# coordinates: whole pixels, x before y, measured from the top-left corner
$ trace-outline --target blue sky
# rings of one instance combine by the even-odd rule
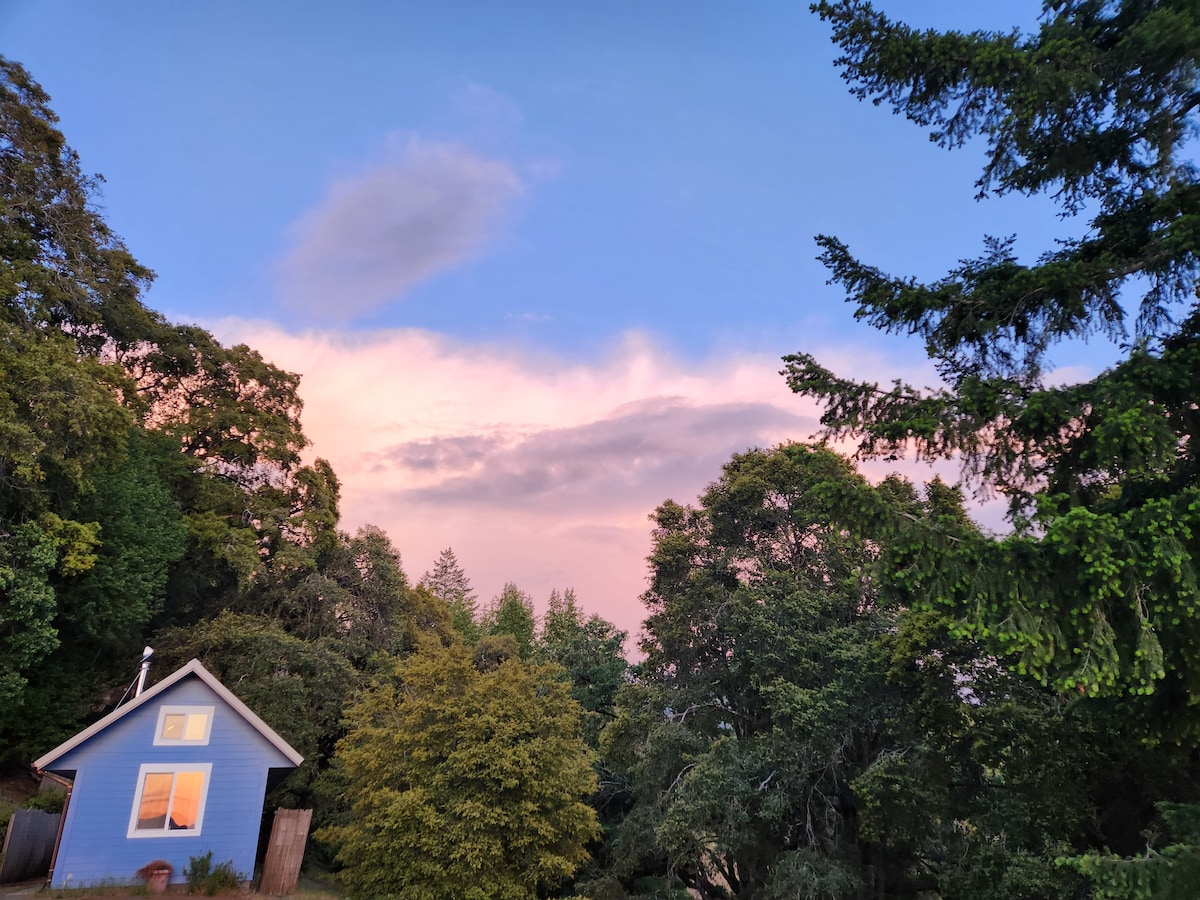
[[[25,62],[51,93],[67,134],[89,169],[106,175],[106,214],[134,251],[161,275],[150,302],[178,317],[211,317],[252,307],[274,319],[285,319],[271,264],[287,251],[289,225],[320,200],[330,181],[363,170],[399,135],[455,144],[510,165],[525,187],[502,212],[490,240],[459,267],[417,284],[391,305],[352,319],[353,326],[413,325],[465,336],[513,337],[574,354],[627,326],[651,328],[691,355],[736,335],[758,341],[764,334],[846,329],[850,316],[812,258],[815,232],[839,233],[882,266],[934,276],[954,259],[976,251],[981,233],[1028,232],[1027,200],[971,202],[980,154],[940,152],[906,121],[850,99],[834,67],[826,28],[799,3],[351,3],[334,8],[325,3],[76,3],[6,0],[0,24],[6,54]],[[892,4],[914,24],[999,27],[1035,21],[1036,3],[969,4],[949,0]]]
[[[814,234],[835,233],[863,258],[886,270],[932,279],[980,249],[983,234],[1020,234],[1018,250],[1033,255],[1072,230],[1043,198],[971,199],[983,156],[977,146],[948,154],[901,117],[852,99],[835,69],[827,27],[798,2],[275,3],[0,0],[0,52],[24,63],[47,90],[86,171],[105,174],[104,213],[137,257],[159,274],[147,302],[175,320],[200,322],[226,340],[245,340],[305,377],[306,429],[343,478],[345,525],[375,522],[391,532],[414,578],[451,544],[485,600],[511,578],[542,602],[550,587],[577,586],[584,604],[636,629],[651,509],[664,499],[692,500],[733,451],[809,435],[816,410],[793,399],[776,373],[784,352],[813,351],[853,376],[932,378],[918,344],[861,327],[815,259]],[[912,24],[938,28],[1033,28],[1040,3],[907,0],[877,5]],[[1105,350],[1064,350],[1060,362],[1088,368]]]

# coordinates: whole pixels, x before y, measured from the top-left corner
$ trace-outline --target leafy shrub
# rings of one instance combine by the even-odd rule
[[[66,796],[65,792],[54,790],[46,790],[38,793],[30,797],[22,804],[24,808],[38,810],[53,814],[61,814],[65,806]]]
[[[187,880],[188,893],[196,893],[201,892],[210,897],[223,890],[237,889],[243,879],[242,875],[234,869],[231,860],[227,860],[214,866],[212,861],[213,853],[210,849],[205,854],[189,857],[189,864],[184,870],[184,875]]]

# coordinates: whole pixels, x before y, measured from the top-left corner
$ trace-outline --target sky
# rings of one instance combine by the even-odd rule
[[[330,459],[342,482],[342,528],[375,524],[387,530],[414,582],[451,546],[484,604],[512,580],[543,608],[551,589],[574,588],[582,606],[636,635],[643,613],[652,512],[665,499],[693,503],[733,453],[814,436],[820,410],[790,393],[779,373],[781,355],[804,350],[847,377],[934,383],[921,343],[864,326],[816,260],[815,234],[838,235],[862,259],[886,271],[932,280],[981,249],[984,235],[1020,235],[1016,250],[1031,257],[1079,229],[1040,197],[973,198],[984,155],[978,145],[947,153],[907,120],[851,97],[835,66],[828,27],[796,0],[733,4],[716,0],[443,2],[231,2],[0,0],[0,53],[23,63],[47,91],[85,171],[103,174],[102,213],[138,259],[158,273],[145,301],[174,321],[201,324],[227,343],[247,342],[275,364],[300,374],[309,456]],[[1002,30],[1035,28],[1041,4],[1032,0],[879,0],[879,8],[918,27]],[[1066,370],[1085,373],[1104,366],[1104,348],[1067,348],[1057,361]]]

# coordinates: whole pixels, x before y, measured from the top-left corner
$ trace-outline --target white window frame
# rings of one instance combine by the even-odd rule
[[[140,766],[127,834],[127,838],[163,838],[194,837],[201,835],[211,777],[212,763],[188,763],[166,764],[147,763]],[[147,829],[139,829],[137,826],[144,788],[149,774],[168,774],[176,775],[189,772],[203,772],[203,784],[198,805],[195,828],[185,829],[169,829],[170,815],[170,807],[168,807],[167,817],[163,828]],[[173,780],[171,802],[174,798],[174,782]]]
[[[215,709],[215,706],[191,706],[165,705],[159,708],[159,713],[155,728],[153,744],[157,746],[205,746],[209,744]],[[170,715],[201,715],[206,715],[204,734],[202,738],[189,740],[185,738],[168,738],[162,736],[166,717]]]

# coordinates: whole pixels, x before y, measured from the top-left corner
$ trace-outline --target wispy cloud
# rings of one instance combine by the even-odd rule
[[[333,184],[322,201],[293,224],[294,244],[278,266],[281,303],[296,312],[329,320],[347,320],[400,298],[413,285],[474,258],[484,247],[512,202],[523,191],[523,180],[507,162],[482,157],[459,145],[412,138],[395,140],[381,163]]]

